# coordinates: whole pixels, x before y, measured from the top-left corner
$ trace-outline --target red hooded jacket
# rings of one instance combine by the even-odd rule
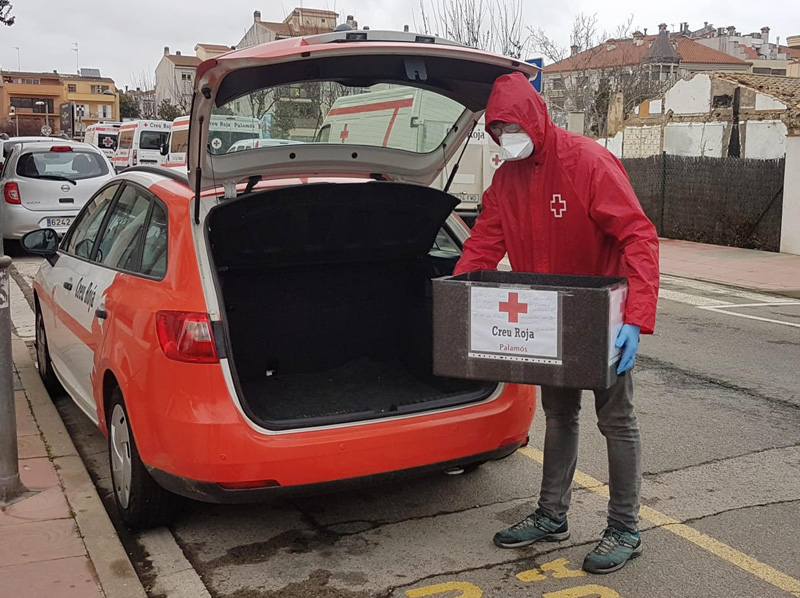
[[[642,333],[653,333],[659,286],[658,240],[655,228],[645,215],[620,161],[594,140],[558,128],[550,121],[545,103],[523,74],[502,75],[495,84],[486,109],[487,133],[489,123],[496,121],[519,123],[534,142],[534,153],[528,159],[505,162],[495,173],[492,184],[483,194],[483,209],[464,248],[454,274],[480,270],[494,270],[507,252],[514,271],[628,277],[629,287],[625,323],[640,325]]]

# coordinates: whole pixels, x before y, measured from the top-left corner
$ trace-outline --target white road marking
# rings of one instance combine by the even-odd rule
[[[666,299],[695,306],[710,307],[732,306],[734,303],[718,299],[714,299],[661,288],[659,291],[659,299]]]
[[[711,306],[699,308],[709,311],[712,311],[716,313],[748,319],[791,327],[800,328],[800,324],[789,322],[747,314],[743,314],[726,310],[733,308],[740,307],[739,305],[732,305],[730,306],[723,306],[717,307]],[[800,305],[800,303],[783,303],[785,304],[776,304],[778,305]]]
[[[781,301],[784,297],[763,293],[759,293],[691,279],[681,278],[662,274],[661,279],[662,282],[678,285],[695,290],[755,301],[764,302]]]

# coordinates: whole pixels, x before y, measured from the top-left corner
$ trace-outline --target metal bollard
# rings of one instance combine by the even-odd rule
[[[13,259],[3,254],[0,258],[0,504],[10,503],[24,493],[25,489],[20,480],[19,471],[15,406],[13,384],[13,363],[11,343],[11,319],[8,271]]]

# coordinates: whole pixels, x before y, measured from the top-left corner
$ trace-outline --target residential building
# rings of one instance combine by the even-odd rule
[[[234,47],[224,45],[200,43],[194,47],[196,57],[203,61],[220,55],[235,49]]]
[[[781,45],[777,39],[774,44],[770,39],[770,27],[764,27],[758,32],[743,34],[737,32],[735,27],[715,28],[707,24],[702,31],[691,33],[698,43],[749,62],[752,66],[752,72],[756,74],[790,75],[796,71],[796,76],[800,76],[800,36],[791,37],[787,39],[787,45]],[[687,29],[689,24],[683,24]]]
[[[236,46],[239,49],[253,46],[285,38],[331,32],[337,27],[338,14],[331,11],[307,8],[296,8],[288,14],[282,22],[274,22],[262,21],[260,11],[255,11],[252,24],[244,36]],[[359,26],[352,16],[347,16],[347,22],[354,30]]]
[[[0,131],[9,134],[15,134],[18,126],[20,135],[39,135],[42,127],[48,124],[55,135],[60,132],[59,115],[59,107],[63,102],[66,89],[59,74],[55,71],[50,73],[0,71]],[[13,118],[9,115],[12,111],[15,114]]]
[[[126,89],[125,93],[133,98],[136,104],[139,116],[143,119],[156,119],[157,117],[158,107],[155,100],[155,90],[142,90],[139,86],[134,90],[128,90],[126,85]]]
[[[98,69],[80,69],[78,75],[66,74],[61,75],[62,84],[64,89],[64,102],[74,105],[75,125],[74,137],[80,138],[87,127],[100,121],[119,121],[119,93],[113,80],[102,76]]]
[[[788,138],[800,136],[800,78],[733,72],[696,73],[692,78],[678,80],[659,97],[647,100],[638,105],[625,120],[621,131],[613,137],[599,140],[620,158],[642,158],[665,152],[672,155],[718,157],[737,157],[757,159],[778,159],[786,155]]]
[[[595,47],[580,51],[577,46],[572,46],[572,56],[543,68],[543,94],[557,121],[561,116],[565,126],[569,112],[585,112],[595,120],[586,123],[587,132],[601,134],[605,129],[608,101],[597,101],[608,94],[621,94],[623,116],[643,99],[658,94],[671,82],[698,72],[712,70],[719,71],[750,72],[751,65],[744,60],[708,47],[689,37],[689,32],[669,33],[665,24],[660,24],[658,35],[650,35],[637,31],[630,38],[609,40]]]
[[[162,58],[155,70],[155,99],[156,111],[165,100],[178,107],[186,114],[190,110],[194,85],[196,70],[202,60],[196,56],[185,56],[179,51],[171,55],[169,47],[165,47]]]

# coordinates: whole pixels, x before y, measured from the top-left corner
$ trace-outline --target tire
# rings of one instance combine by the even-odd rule
[[[55,374],[50,357],[46,333],[44,326],[41,310],[37,308],[36,313],[36,332],[34,344],[35,345],[37,360],[37,369],[45,387],[51,397],[58,395],[63,394],[64,390]]]
[[[124,522],[129,528],[137,530],[167,525],[172,522],[182,501],[180,497],[165,490],[154,481],[141,461],[131,429],[121,390],[117,386],[112,393],[108,410],[108,449],[114,498],[119,512]]]

